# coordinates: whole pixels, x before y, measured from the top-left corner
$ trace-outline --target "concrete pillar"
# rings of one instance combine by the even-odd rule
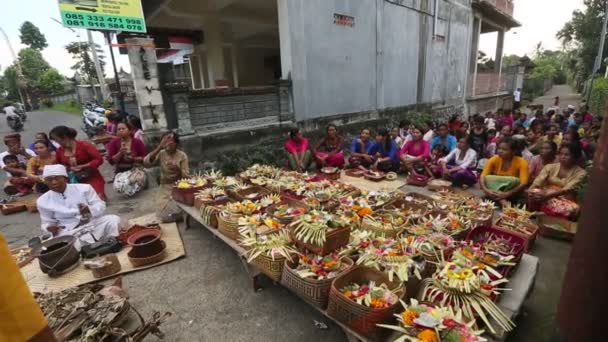
[[[144,132],[154,134],[167,129],[167,121],[163,103],[163,98],[159,86],[159,76],[155,49],[146,46],[154,46],[154,40],[150,38],[128,38],[125,43],[132,45],[128,47],[128,54],[131,68],[135,94]]]
[[[239,87],[238,65],[238,62],[239,48],[237,43],[236,42],[232,44],[231,49],[231,63],[232,67],[233,85],[234,89]]]
[[[189,135],[194,134],[194,129],[192,128],[190,112],[188,98],[188,94],[178,93],[171,96],[172,100],[175,105],[175,111],[177,116],[178,126],[178,131],[179,135]]]
[[[505,31],[501,29],[498,32],[496,49],[495,64],[495,71],[500,72],[502,68],[503,51],[504,47]]]
[[[471,52],[470,62],[471,78],[471,93],[470,91],[471,96],[476,96],[475,88],[476,90],[477,70],[478,72],[477,64],[479,45],[479,41],[481,33],[482,20],[476,17],[473,22]]]
[[[289,19],[289,0],[277,0],[278,15],[279,33],[280,46],[281,68],[282,79],[289,79],[292,72],[292,54],[291,37]]]
[[[207,56],[209,79],[211,88],[218,87],[223,87],[227,86],[226,73],[224,61],[224,49],[221,28],[221,24],[219,18],[219,14],[215,13],[204,18],[205,41]]]

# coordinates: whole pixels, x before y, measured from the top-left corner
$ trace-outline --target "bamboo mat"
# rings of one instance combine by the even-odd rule
[[[403,186],[406,185],[405,178],[399,178],[393,181],[388,181],[386,180],[378,182],[370,181],[362,177],[351,177],[346,175],[343,170],[341,177],[339,181],[355,186],[361,190],[368,191],[393,191],[397,190]]]
[[[121,271],[108,277],[97,279],[93,277],[92,271],[85,269],[81,260],[79,265],[73,270],[56,278],[52,278],[41,272],[39,266],[37,259],[22,268],[21,271],[31,291],[36,292],[59,291],[68,288],[105,279],[114,277],[118,275],[142,270],[170,262],[185,256],[185,250],[178,227],[174,222],[167,224],[160,224],[163,240],[166,244],[167,256],[164,260],[155,264],[134,268],[129,261],[127,254],[130,248],[123,248],[117,255],[121,265]],[[148,215],[129,221],[130,224],[136,223],[149,223],[154,220],[155,214]]]

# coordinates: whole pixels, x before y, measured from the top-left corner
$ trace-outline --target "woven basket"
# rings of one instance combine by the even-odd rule
[[[239,215],[226,215],[220,212],[217,216],[218,228],[219,232],[231,239],[238,242],[239,236],[238,221]]]
[[[377,182],[383,181],[386,177],[386,174],[382,174],[378,176],[366,173],[364,176],[365,179],[370,181]]]
[[[296,273],[295,269],[299,261],[297,258],[294,262],[285,262],[281,280],[281,284],[295,293],[306,302],[321,309],[325,309],[327,306],[332,282],[335,278],[319,280],[308,278],[302,278]],[[346,266],[338,275],[342,274],[350,269],[354,263],[351,259],[346,257],[341,260]]]
[[[275,282],[280,282],[285,262],[288,260],[283,256],[275,257],[274,260],[269,256],[262,254],[250,262],[250,263]],[[298,256],[292,256],[292,259],[295,260]]]
[[[200,209],[205,206],[215,206],[224,205],[231,201],[230,200],[227,195],[223,197],[215,200],[211,200],[207,198],[200,196],[196,196],[195,194],[194,202],[193,206],[198,209]]]
[[[195,194],[200,191],[210,186],[210,183],[205,185],[196,187],[186,188],[179,188],[175,186],[172,189],[172,199],[180,203],[190,206],[194,205]]]
[[[294,221],[298,217],[294,216],[282,216],[284,217],[274,215],[277,208],[282,205],[285,204],[291,207],[299,208],[303,208],[304,213],[309,211],[310,209],[304,202],[295,200],[282,200],[280,203],[274,204],[266,208],[266,213],[277,220],[281,223],[285,225],[289,224]]]
[[[201,216],[203,223],[209,227],[217,229],[219,224],[219,215],[221,211],[218,207],[214,206],[203,206],[201,209]]]
[[[230,193],[234,196],[234,200],[241,201],[248,200],[252,201],[256,201],[261,199],[265,196],[270,195],[271,192],[267,189],[263,187],[259,186],[252,186],[247,188],[238,190]],[[247,196],[255,193],[258,195],[253,198]]]
[[[365,171],[358,169],[349,169],[345,171],[345,174],[350,177],[360,178],[364,176],[365,172]]]
[[[27,209],[26,205],[21,203],[9,203],[7,204],[0,204],[0,213],[1,211],[3,215],[9,215],[21,212],[28,210]]]
[[[406,226],[409,220],[405,216],[400,214],[393,211],[385,210],[380,210],[375,213],[371,216],[375,216],[379,214],[389,213],[396,217],[400,217],[404,220],[404,224],[400,226],[396,226],[395,229],[389,230],[379,228],[373,225],[367,218],[363,218],[361,224],[361,229],[367,231],[373,232],[373,233],[382,235],[386,237],[390,237],[395,238]]]
[[[323,179],[332,180],[336,180],[340,179],[341,175],[341,173],[340,171],[335,173],[326,173],[321,171],[321,172],[318,173],[319,176],[325,178]]]
[[[327,310],[327,314],[337,320],[347,325],[360,334],[375,340],[381,340],[390,332],[386,329],[377,327],[377,324],[391,324],[395,320],[393,314],[401,307],[399,302],[385,309],[373,309],[364,305],[360,305],[343,295],[341,289],[352,283],[366,284],[373,280],[377,285],[385,284],[392,290],[398,291],[399,299],[404,296],[405,290],[400,282],[396,280],[390,282],[387,275],[380,271],[367,267],[355,267],[338,276],[332,283]]]
[[[120,262],[115,254],[109,254],[99,258],[107,262],[108,264],[102,267],[98,268],[92,268],[91,270],[93,275],[96,279],[100,278],[104,278],[117,273],[121,270],[121,266]]]
[[[538,225],[532,223],[524,222],[517,222],[517,231],[510,225],[504,224],[503,218],[498,218],[494,225],[496,229],[505,230],[511,232],[516,235],[518,235],[527,240],[526,251],[530,250],[534,244],[537,237],[540,229]]]
[[[320,255],[326,255],[332,252],[345,246],[349,243],[351,228],[347,227],[336,229],[326,234],[326,238],[324,244],[321,246],[308,242],[304,242],[296,238],[295,228],[297,228],[292,224],[289,228],[289,233],[290,237],[299,249],[307,250],[313,253]]]
[[[129,260],[133,267],[138,268],[136,267],[141,267],[157,263],[163,260],[167,257],[166,243],[162,240],[163,249],[158,253],[154,255],[146,257],[132,257],[133,249],[128,252],[128,256]]]
[[[540,229],[539,231],[540,235],[551,238],[570,241],[573,239],[576,234],[578,226],[577,222],[573,222],[568,220],[550,216],[546,215],[541,215],[538,219]],[[557,230],[552,228],[551,225],[558,225],[565,228],[568,231]]]

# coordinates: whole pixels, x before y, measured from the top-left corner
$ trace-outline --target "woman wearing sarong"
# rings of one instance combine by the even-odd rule
[[[344,141],[343,137],[338,134],[337,126],[333,124],[328,124],[326,131],[326,136],[321,139],[313,148],[313,152],[316,162],[317,169],[328,166],[329,167],[335,167],[342,168],[345,162],[344,160],[343,147]]]
[[[290,129],[289,135],[289,139],[285,143],[285,148],[287,153],[288,161],[288,165],[290,169],[295,171],[302,172],[308,170],[312,161],[310,150],[308,149],[309,145],[308,139],[302,137],[298,128]]]
[[[421,131],[417,126],[411,130],[412,140],[408,141],[398,153],[401,163],[406,170],[407,171],[411,171],[416,166],[424,168],[425,163],[429,157],[430,153],[430,146],[428,142],[423,139],[423,135]]]
[[[528,184],[529,180],[529,167],[527,161],[523,158],[519,156],[518,143],[510,137],[506,137],[500,142],[497,148],[497,155],[489,159],[486,164],[481,175],[480,182],[480,186],[488,198],[498,201],[513,200],[523,191]]]
[[[349,165],[352,169],[361,166],[368,168],[374,164],[375,160],[374,156],[369,152],[375,144],[373,140],[370,137],[371,133],[369,128],[363,128],[360,132],[359,137],[354,139],[351,144],[351,155],[349,159]]]
[[[127,123],[121,122],[117,124],[117,137],[112,140],[107,146],[108,161],[115,166],[115,176],[113,186],[117,192],[126,196],[132,196],[140,191],[145,187],[147,180],[147,176],[145,172],[142,168],[143,164],[143,160],[147,153],[146,147],[142,141],[133,137],[132,133],[133,129]]]
[[[558,147],[554,142],[550,141],[545,141],[540,144],[540,154],[535,156],[530,160],[529,165],[530,180],[534,181],[535,179],[540,173],[544,166],[551,164],[556,162],[556,156]]]
[[[369,153],[373,156],[374,160],[373,168],[380,171],[384,172],[397,171],[399,167],[398,147],[397,144],[386,129],[382,129],[377,132],[375,144],[370,148]]]
[[[189,163],[187,155],[182,151],[178,149],[179,143],[179,138],[174,132],[168,132],[162,135],[160,144],[144,158],[144,166],[149,167],[160,166],[160,187],[158,197],[158,205],[164,205],[171,197],[171,192],[174,184],[180,179],[189,176]]]
[[[576,192],[577,188],[584,179],[586,174],[585,170],[578,166],[577,162],[580,158],[582,153],[579,145],[575,144],[563,145],[560,148],[558,157],[559,163],[545,165],[537,178],[536,178],[528,191],[528,198],[532,210],[539,210],[548,215],[569,219],[576,219],[580,208],[576,201]]]
[[[465,136],[458,140],[457,148],[449,153],[446,157],[442,158],[439,162],[442,166],[441,173],[443,177],[451,181],[456,186],[468,187],[473,185],[477,182],[477,178],[474,172],[477,162],[477,154],[475,150],[470,147],[468,137]]]

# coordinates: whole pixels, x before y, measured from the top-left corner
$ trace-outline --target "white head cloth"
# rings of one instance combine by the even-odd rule
[[[67,172],[65,166],[58,164],[54,165],[46,165],[43,170],[43,178],[55,176],[63,176],[67,178],[68,177]]]

